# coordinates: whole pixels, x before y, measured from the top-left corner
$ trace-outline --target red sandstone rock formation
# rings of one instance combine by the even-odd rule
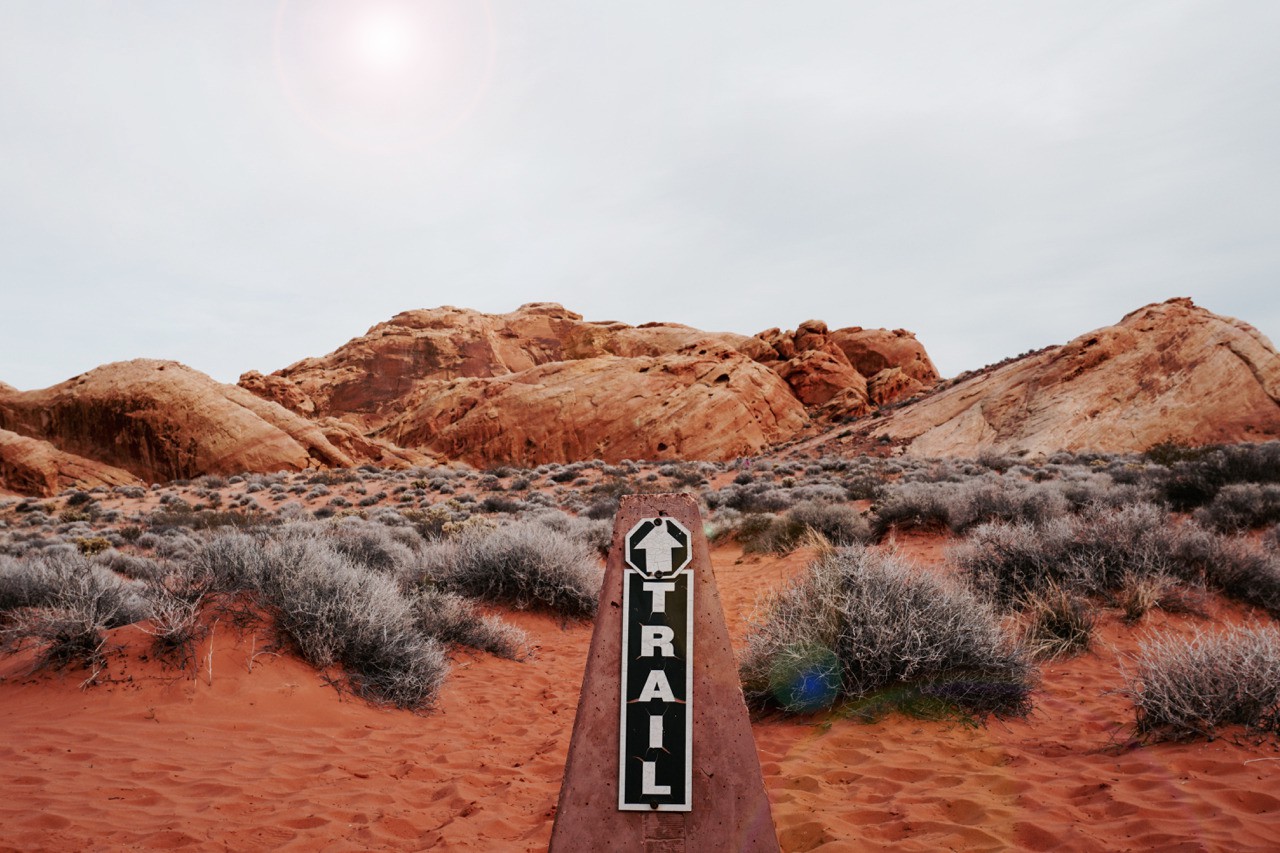
[[[99,486],[141,485],[141,481],[129,472],[79,456],[61,451],[48,442],[0,429],[0,489],[26,495],[52,496],[69,487],[89,489]]]
[[[775,373],[732,348],[713,341],[703,341],[666,355],[604,356],[544,364],[504,376],[460,379],[437,383],[419,402],[380,431],[378,436],[400,445],[421,447],[479,465],[507,462],[528,465],[576,459],[723,459],[755,454],[772,444],[790,437],[808,421],[804,408]]]
[[[1246,323],[1199,308],[1186,298],[1144,307],[1124,317],[1119,324],[1082,335],[1064,346],[1054,347],[955,384],[880,418],[847,439],[819,439],[810,445],[831,452],[885,434],[912,456],[972,456],[983,450],[1037,458],[1061,450],[1141,451],[1161,442],[1196,444],[1272,439],[1280,435],[1280,355],[1263,335]]]
[[[846,356],[830,338],[826,324],[816,319],[804,322],[794,332],[769,329],[755,336],[770,348],[756,359],[771,367],[786,380],[799,400],[807,406],[814,407],[830,406],[839,409],[839,413],[860,416],[868,412],[866,380],[851,364]]]
[[[858,326],[834,330],[830,335],[831,340],[846,356],[853,367],[864,376],[871,379],[882,370],[898,367],[909,377],[920,383],[921,387],[932,386],[939,378],[937,371],[924,348],[912,333],[904,330],[865,329]]]
[[[240,386],[308,417],[336,416],[371,431],[385,425],[406,409],[420,405],[440,381],[512,375],[540,365],[612,355],[627,357],[664,355],[708,336],[730,345],[750,339],[736,335],[712,335],[678,324],[647,324],[637,328],[614,322],[584,322],[581,316],[553,303],[530,303],[508,314],[492,315],[451,307],[403,312],[323,357],[305,359],[268,376],[252,371],[241,376]]]
[[[351,466],[369,459],[349,455],[328,439],[320,426],[235,386],[225,385],[177,362],[140,360],[105,365],[48,389],[26,392],[6,391],[0,395],[0,428],[25,436],[46,441],[60,451],[126,470],[143,479],[156,481],[190,477],[206,473],[228,474],[249,471],[299,470],[316,466]]]

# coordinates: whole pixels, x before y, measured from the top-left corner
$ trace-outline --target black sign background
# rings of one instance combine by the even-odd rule
[[[621,736],[623,804],[671,804],[682,805],[688,802],[685,789],[691,757],[687,723],[691,708],[688,695],[689,655],[692,639],[689,633],[689,618],[691,573],[687,571],[661,581],[674,584],[675,590],[665,593],[664,613],[654,613],[652,609],[653,594],[642,587],[647,580],[637,572],[627,571],[626,575],[628,610],[624,615],[626,636],[627,671],[623,687],[626,701]],[[675,657],[658,655],[641,658],[641,627],[667,625],[674,633],[673,646]],[[645,702],[637,702],[650,673],[663,670],[677,703],[655,699]],[[642,794],[642,767],[645,761],[655,762],[655,784],[670,786],[670,793],[662,795]],[[649,748],[650,716],[663,715],[663,749]]]

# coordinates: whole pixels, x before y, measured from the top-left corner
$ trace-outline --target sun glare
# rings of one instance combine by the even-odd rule
[[[464,122],[485,91],[493,61],[492,22],[486,0],[280,0],[276,21],[275,44],[277,73],[292,106],[313,128],[351,147],[373,151],[410,151],[449,132]]]
[[[369,18],[360,23],[356,32],[356,51],[363,63],[377,70],[388,72],[404,68],[413,62],[417,55],[418,40],[410,22],[390,14],[381,14]]]

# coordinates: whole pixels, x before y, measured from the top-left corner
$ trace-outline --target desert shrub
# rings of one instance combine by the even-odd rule
[[[765,553],[786,554],[796,549],[808,533],[816,534],[829,545],[843,545],[869,541],[871,537],[869,522],[849,507],[814,501],[806,501],[795,506],[782,516],[760,513],[737,515],[731,529],[721,523],[714,531],[717,538],[731,532],[746,553]]]
[[[480,502],[480,512],[501,512],[510,516],[525,509],[525,502],[514,498],[503,497],[498,494],[491,494]]]
[[[401,533],[378,522],[349,517],[323,528],[323,533],[335,549],[359,566],[397,578],[408,575],[414,568],[417,557],[409,543],[419,539],[411,530],[408,539]]]
[[[1187,511],[1209,504],[1224,486],[1240,483],[1280,483],[1280,442],[1273,441],[1260,444],[1244,444],[1198,448],[1153,449],[1149,454],[1156,453],[1155,458],[1164,459],[1168,469],[1161,483],[1166,498],[1177,511]]]
[[[494,530],[469,530],[429,546],[422,555],[428,574],[449,591],[477,598],[507,602],[517,607],[543,607],[569,617],[586,617],[595,613],[602,575],[594,554],[586,544],[535,522],[517,522]]]
[[[594,520],[608,520],[613,518],[616,514],[620,505],[618,500],[613,498],[604,498],[594,501],[588,505],[583,514],[588,518]]]
[[[0,614],[21,608],[43,605],[52,599],[58,580],[57,575],[47,569],[43,561],[30,559],[19,560],[9,556],[0,555]]]
[[[119,551],[112,549],[97,556],[95,562],[112,571],[125,577],[142,581],[147,581],[162,576],[167,569],[156,561],[147,557],[125,554]]]
[[[447,673],[448,665],[441,644],[419,631],[411,602],[402,593],[394,580],[380,573],[363,570],[307,529],[287,530],[265,542],[260,592],[275,611],[279,627],[293,640],[303,657],[318,668],[340,663],[355,691],[365,698],[404,708],[418,708],[432,703]]]
[[[1199,574],[1179,556],[1179,537],[1162,509],[1144,503],[1116,510],[1094,509],[1081,516],[1059,519],[1043,524],[993,522],[976,528],[965,543],[952,550],[949,557],[969,578],[973,586],[1007,608],[1053,584],[1072,590],[1095,594],[1117,590],[1127,576],[1170,575],[1187,581]]]
[[[76,538],[75,543],[79,551],[86,556],[94,556],[108,550],[111,546],[110,541],[104,537],[100,536]]]
[[[939,488],[934,484],[907,482],[897,484],[886,490],[882,500],[872,507],[876,536],[882,536],[892,527],[936,529],[950,527],[955,510],[952,491]]]
[[[1175,525],[1163,509],[1145,503],[1114,510],[1098,508],[1078,516],[1043,525],[994,523],[977,528],[965,543],[952,550],[948,558],[965,573],[974,587],[1007,608],[1053,584],[1089,594],[1116,595],[1146,578],[1175,580],[1183,586],[1167,592],[1167,605],[1197,609],[1194,587],[1205,585],[1280,617],[1280,558],[1240,537],[1220,535],[1191,524]],[[1144,612],[1139,601],[1134,600],[1132,610]]]
[[[1226,485],[1220,489],[1209,504],[1197,510],[1194,515],[1195,519],[1203,525],[1223,532],[1238,531],[1262,526],[1280,521],[1280,485],[1248,483]]]
[[[161,580],[149,584],[149,611],[147,623],[142,629],[152,637],[152,653],[160,659],[184,669],[193,664],[195,644],[206,635],[207,629],[200,619],[201,598],[193,599],[173,592]]]
[[[188,562],[194,571],[209,575],[216,590],[228,592],[257,590],[262,586],[265,567],[265,557],[261,544],[251,536],[242,532],[217,531],[197,547]]]
[[[1223,726],[1240,725],[1271,734],[1280,733],[1280,633],[1273,627],[1241,626],[1213,633],[1203,633],[1190,640],[1171,634],[1153,636],[1140,645],[1126,689],[1135,704],[1136,730],[1140,736],[1153,739],[1213,738]]]
[[[1069,559],[1075,528],[1065,520],[1058,520],[1038,527],[1026,522],[994,522],[980,526],[972,532],[966,541],[949,552],[948,559],[961,569],[973,587],[1003,607],[1010,607],[1054,584],[1073,589],[1083,588],[1088,585],[1081,568]]]
[[[1033,594],[1022,602],[1022,609],[1026,617],[1024,644],[1033,657],[1043,659],[1054,659],[1088,651],[1092,639],[1095,623],[1088,601],[1072,590],[1051,583],[1043,590]]]
[[[533,515],[530,519],[557,532],[582,541],[601,556],[606,556],[612,544],[613,525],[610,521],[596,520],[570,515],[558,510],[543,510]]]
[[[1,635],[6,649],[34,646],[41,650],[40,664],[57,667],[78,664],[93,665],[100,661],[106,630],[135,622],[146,614],[147,606],[135,587],[72,550],[44,554],[25,565],[18,561],[0,562],[0,595],[8,605],[16,604]]]
[[[1229,597],[1263,609],[1273,617],[1280,618],[1280,558],[1239,537],[1209,536],[1205,551],[1196,553],[1196,560],[1204,560],[1205,582]]]
[[[461,646],[487,652],[509,659],[521,659],[528,656],[529,638],[524,632],[496,617],[482,614],[473,603],[460,596],[428,589],[420,592],[411,602],[418,629],[446,646]]]
[[[893,706],[926,710],[954,708],[975,716],[1024,714],[1029,710],[1034,671],[1025,653],[1002,633],[996,613],[974,594],[929,575],[917,574],[895,558],[854,546],[827,554],[764,605],[763,616],[753,621],[740,671],[746,700],[757,706],[775,705],[792,712],[826,707],[843,700],[873,712]]]
[[[866,500],[875,501],[880,499],[884,493],[885,484],[882,478],[875,474],[864,474],[851,475],[844,480],[846,496],[849,500]]]
[[[749,513],[741,515],[732,535],[743,548],[744,553],[766,553],[785,554],[795,549],[805,532],[804,526],[787,518],[765,513]]]
[[[789,520],[821,534],[831,545],[840,546],[870,541],[872,537],[871,525],[864,517],[848,506],[816,502],[804,502],[797,505],[786,513]]]

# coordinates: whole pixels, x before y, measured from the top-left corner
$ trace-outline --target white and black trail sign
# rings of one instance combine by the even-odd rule
[[[777,853],[779,847],[697,501],[689,494],[624,495],[617,514],[551,837],[550,853],[600,851]]]
[[[641,521],[628,532],[625,541],[621,642],[621,692],[618,808],[622,810],[688,811],[691,807],[693,691],[693,572],[687,569],[691,559],[690,532],[676,520],[659,516]]]

